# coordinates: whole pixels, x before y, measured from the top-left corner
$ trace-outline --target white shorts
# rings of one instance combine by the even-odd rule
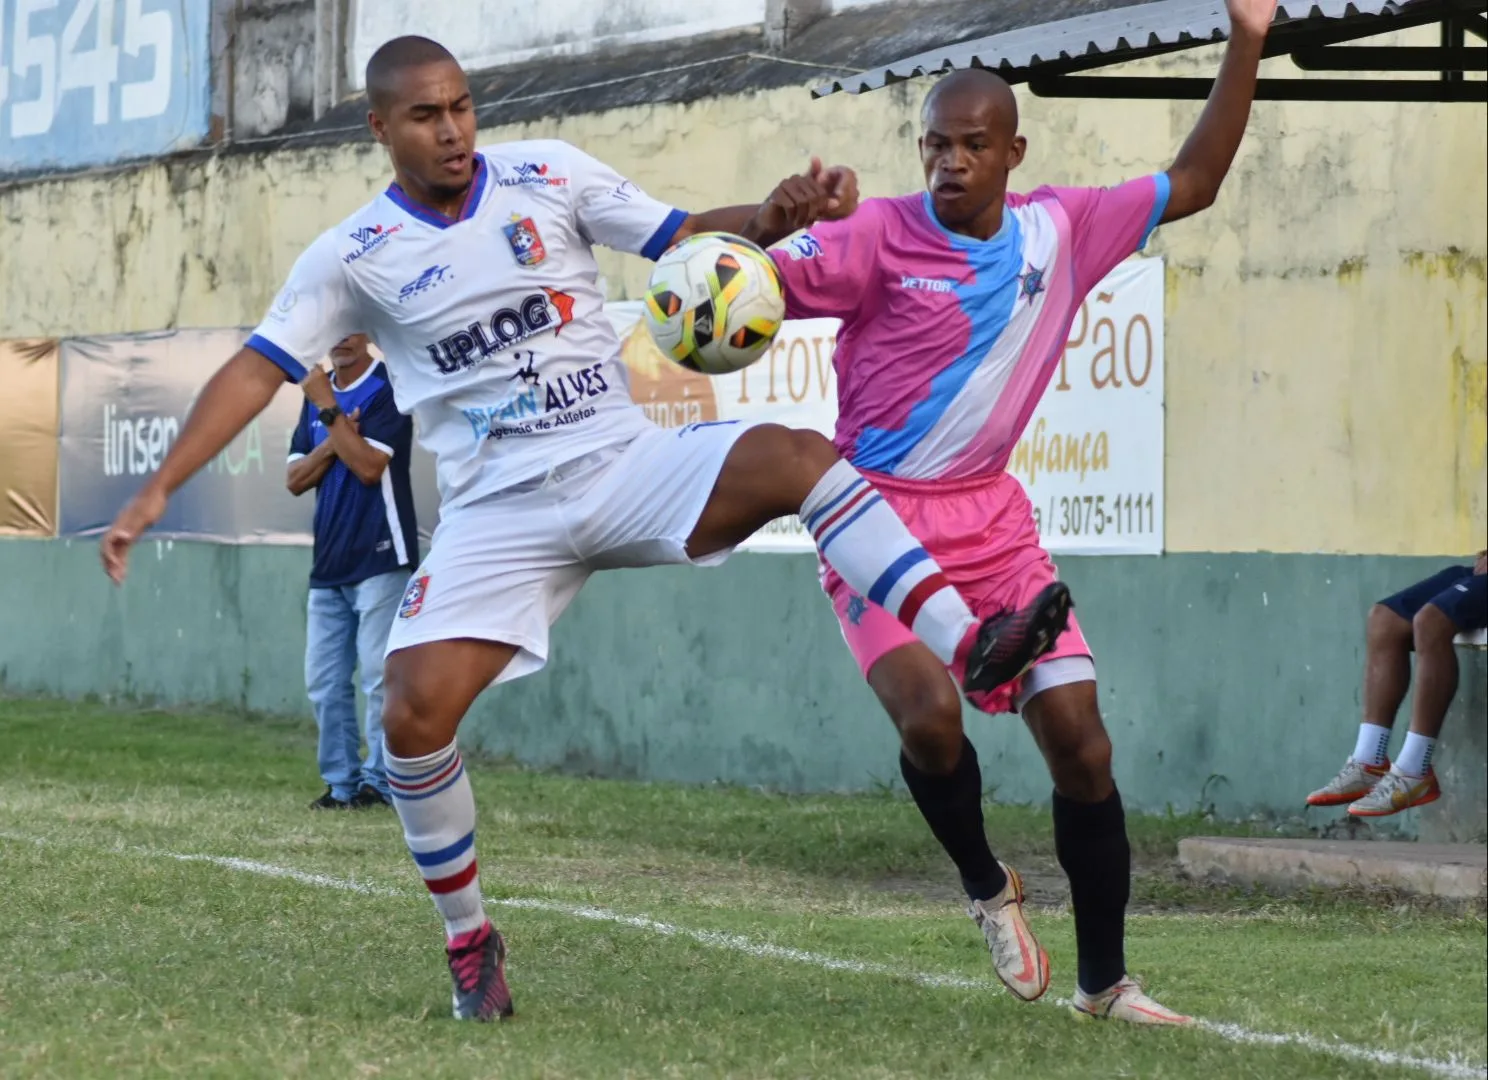
[[[410,580],[388,639],[386,654],[437,640],[474,639],[506,643],[519,650],[495,682],[499,683],[537,672],[547,661],[549,630],[594,570],[672,564],[716,565],[729,558],[732,548],[695,560],[687,556],[686,543],[707,504],[727,456],[751,423],[730,422],[646,431],[628,443],[596,452],[555,468],[547,476],[446,513],[435,530],[429,554]]]

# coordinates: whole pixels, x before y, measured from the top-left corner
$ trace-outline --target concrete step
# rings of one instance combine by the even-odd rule
[[[1217,838],[1196,837],[1179,840],[1179,862],[1187,874],[1200,880],[1219,880],[1244,886],[1261,885],[1282,889],[1298,889],[1316,886],[1344,886],[1389,888],[1416,895],[1471,900],[1488,896],[1488,848],[1480,844],[1438,844],[1399,842]]]

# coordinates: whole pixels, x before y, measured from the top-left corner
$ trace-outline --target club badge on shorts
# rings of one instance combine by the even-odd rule
[[[531,217],[522,217],[513,213],[510,223],[502,227],[517,263],[524,268],[536,267],[546,259],[546,250],[535,223]]]
[[[427,594],[428,586],[430,579],[430,575],[421,575],[411,580],[406,589],[399,607],[398,618],[407,619],[417,616],[420,612]]]

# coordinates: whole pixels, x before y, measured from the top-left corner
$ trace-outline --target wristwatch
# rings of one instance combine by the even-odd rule
[[[329,428],[336,418],[344,414],[338,405],[332,405],[332,406],[321,408],[318,413],[318,418],[322,425]]]

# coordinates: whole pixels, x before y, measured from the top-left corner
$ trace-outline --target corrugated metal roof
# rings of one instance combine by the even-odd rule
[[[1054,65],[1068,71],[1070,63],[1100,58],[1101,67],[1156,49],[1194,47],[1226,39],[1230,25],[1224,0],[1161,0],[1125,6],[946,46],[816,87],[812,94],[817,97],[840,91],[860,93],[917,76],[976,66],[997,70],[1012,82],[1026,81],[1031,72]],[[1315,27],[1329,20],[1354,20],[1440,12],[1442,17],[1481,7],[1444,0],[1283,0],[1278,9],[1276,29]]]

